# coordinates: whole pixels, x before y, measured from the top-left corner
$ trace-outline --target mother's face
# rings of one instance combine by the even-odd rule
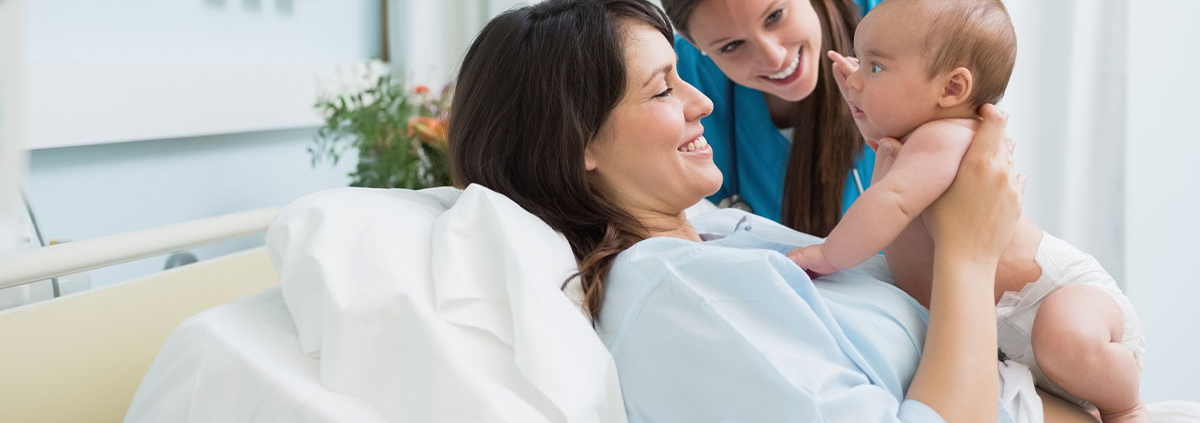
[[[823,57],[821,23],[809,0],[705,0],[694,9],[688,23],[690,41],[713,60],[726,76],[741,85],[759,90],[789,101],[798,101],[812,94],[818,79],[819,60]]]
[[[715,192],[721,185],[722,175],[713,162],[711,150],[702,137],[703,128],[699,120],[711,112],[713,103],[696,89],[679,78],[675,71],[675,52],[662,34],[644,23],[628,21],[625,28],[626,88],[623,96],[586,150],[585,164],[590,176],[610,195],[613,201],[636,217],[650,213],[676,215],[706,196]]]

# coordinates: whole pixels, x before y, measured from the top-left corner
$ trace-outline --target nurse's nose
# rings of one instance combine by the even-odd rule
[[[760,50],[761,63],[764,68],[772,74],[781,71],[783,67],[787,64],[789,53],[789,49],[777,40],[769,38],[763,38],[760,43],[762,47]]]

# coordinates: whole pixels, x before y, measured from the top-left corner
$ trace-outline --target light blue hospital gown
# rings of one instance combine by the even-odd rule
[[[919,363],[928,316],[927,310],[894,286],[873,277],[861,269],[852,269],[815,282],[781,253],[819,239],[795,232],[767,219],[729,208],[707,214],[693,222],[701,233],[723,234],[703,243],[663,237],[646,239],[619,255],[610,272],[597,330],[615,360],[630,422],[941,422],[945,421],[925,404],[903,398]],[[1001,421],[1011,420],[1001,407]]]

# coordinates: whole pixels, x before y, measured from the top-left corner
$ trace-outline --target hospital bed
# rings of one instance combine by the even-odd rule
[[[170,270],[146,278],[0,313],[0,421],[196,422],[379,422],[390,421],[625,422],[614,366],[578,307],[578,286],[568,287],[565,297],[559,286],[575,265],[563,238],[505,198],[481,189],[374,190],[346,188],[306,196],[281,211],[265,210],[170,228],[155,239],[171,241],[171,245],[144,245],[133,257],[182,249],[179,233],[191,238],[221,238],[264,230],[273,217],[266,248],[259,248]],[[95,243],[77,242],[74,248],[95,248],[85,254],[68,250],[63,256],[100,258],[40,273],[8,271],[13,259],[0,260],[0,285],[77,272],[111,259],[108,245],[127,245],[128,238]],[[1169,411],[1158,422],[1196,422],[1176,412]],[[218,233],[206,229],[221,221],[232,228]]]
[[[201,311],[279,284],[264,248],[260,247],[164,271],[150,276],[0,312],[0,422],[120,422],[138,385],[169,334],[184,320]],[[0,287],[15,286],[264,231],[279,209],[262,209],[109,237],[52,246],[0,258]]]

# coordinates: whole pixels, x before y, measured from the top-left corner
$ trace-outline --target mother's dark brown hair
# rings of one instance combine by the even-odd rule
[[[548,0],[539,4],[513,9],[496,17],[482,30],[469,49],[460,70],[449,123],[449,142],[454,178],[457,185],[479,184],[506,196],[565,235],[577,259],[588,312],[596,317],[603,299],[603,282],[617,254],[647,236],[645,227],[606,197],[584,168],[584,152],[626,91],[625,25],[634,21],[652,26],[673,43],[673,34],[663,11],[643,0]]]

